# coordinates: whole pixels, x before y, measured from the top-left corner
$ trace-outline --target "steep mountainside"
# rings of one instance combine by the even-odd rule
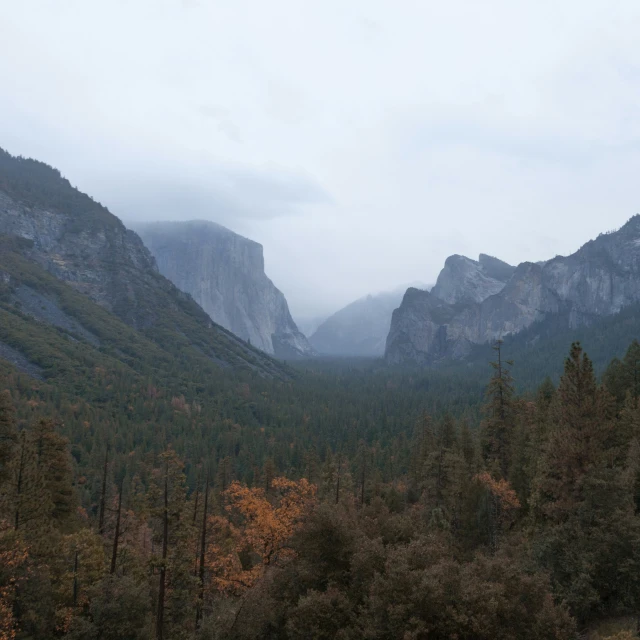
[[[13,307],[17,305],[42,322],[58,326],[58,320],[76,335],[91,341],[76,323],[78,310],[77,298],[69,314],[61,311],[59,299],[48,299],[53,280],[47,286],[42,274],[46,272],[92,300],[174,357],[184,358],[195,352],[217,364],[246,367],[270,374],[287,375],[281,367],[219,326],[215,325],[190,296],[180,291],[158,272],[154,260],[135,233],[126,229],[119,219],[89,197],[73,188],[56,170],[40,162],[13,157],[0,149],[0,236],[27,240],[19,245],[19,258],[30,263],[31,285],[23,281],[24,270],[6,267],[2,276],[8,289],[4,300]],[[18,245],[7,240],[2,258],[7,260]],[[7,249],[8,245],[14,247],[11,254]],[[20,344],[12,346],[20,352]],[[40,288],[33,285],[40,281]]]
[[[392,313],[400,304],[402,297],[402,291],[396,291],[366,296],[348,305],[331,316],[318,327],[310,339],[311,345],[320,353],[326,355],[351,356],[382,356],[385,350],[386,338],[389,332]]]
[[[138,230],[146,245],[155,257],[160,271],[180,289],[190,294],[215,322],[264,351],[282,358],[312,355],[313,351],[304,335],[298,330],[290,314],[285,297],[265,274],[262,246],[219,225],[203,221],[142,224]]]
[[[625,307],[640,301],[640,215],[635,215],[617,232],[601,235],[568,257],[558,257],[543,263],[523,263],[514,270],[504,284],[495,277],[508,275],[507,268],[493,259],[488,269],[479,269],[483,259],[476,263],[456,255],[449,258],[432,293],[408,291],[400,307],[394,314],[387,342],[386,359],[393,364],[408,362],[428,364],[447,358],[462,358],[468,353],[472,345],[485,343],[503,336],[516,333],[550,316],[560,316],[567,327],[572,328],[591,323],[600,317],[618,313]]]

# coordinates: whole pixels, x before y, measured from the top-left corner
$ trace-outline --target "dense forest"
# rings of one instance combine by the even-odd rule
[[[573,343],[560,377],[520,391],[512,376],[522,367],[510,362],[509,344],[496,343],[490,368],[451,371],[389,372],[368,361],[301,363],[286,380],[225,370],[202,381],[198,390],[168,375],[154,384],[149,375],[110,362],[84,362],[86,379],[71,371],[44,371],[39,378],[22,374],[4,363],[0,373],[0,638],[287,638],[450,638],[469,639],[634,638],[640,590],[640,344],[633,342],[622,359],[614,359],[599,378],[579,343]]]

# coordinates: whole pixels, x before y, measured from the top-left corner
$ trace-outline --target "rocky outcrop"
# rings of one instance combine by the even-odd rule
[[[385,357],[389,364],[401,364],[408,362],[427,364],[445,357],[451,350],[447,338],[447,325],[455,316],[455,307],[441,300],[430,292],[409,287],[404,296],[401,305],[393,313],[386,345]]]
[[[399,306],[402,299],[402,291],[395,291],[366,296],[348,305],[331,316],[320,325],[310,338],[311,345],[321,354],[339,356],[357,356],[372,357],[384,355],[387,336],[390,328],[392,313]]]
[[[165,286],[158,279],[157,267],[154,260],[137,235],[125,227],[116,216],[105,217],[104,224],[86,224],[63,210],[30,204],[12,198],[0,190],[0,234],[22,237],[33,242],[30,257],[58,278],[70,283],[75,288],[138,328],[153,322],[147,315],[143,301],[138,298],[145,281],[149,287]]]
[[[617,313],[624,307],[640,301],[640,215],[635,215],[617,232],[599,236],[568,257],[559,256],[543,263],[524,263],[515,268],[488,256],[481,256],[478,262],[454,255],[448,259],[431,293],[409,290],[393,317],[385,351],[387,361],[393,364],[407,363],[431,364],[447,358],[464,358],[473,344],[481,344],[518,332],[551,315],[562,316],[570,328],[593,322],[596,318]]]
[[[285,297],[265,274],[262,246],[217,224],[203,221],[142,224],[138,230],[144,242],[156,259],[159,270],[180,289],[190,294],[215,322],[264,351],[280,358],[291,358],[312,355],[313,351],[306,338],[297,328],[290,314]]]
[[[447,259],[434,287],[431,292],[441,300],[450,304],[465,304],[482,301],[490,296],[500,292],[513,272],[515,268],[495,258],[482,254],[477,262],[461,255],[453,255]]]

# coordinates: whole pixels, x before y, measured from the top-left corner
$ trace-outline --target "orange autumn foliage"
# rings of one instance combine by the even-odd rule
[[[213,585],[217,590],[229,593],[241,593],[253,585],[259,576],[262,566],[257,565],[249,569],[244,569],[239,554],[242,550],[243,544],[242,532],[231,524],[225,517],[215,516],[208,516],[208,528],[210,541],[207,546],[205,561],[207,568],[211,575]]]
[[[16,589],[18,585],[18,573],[21,567],[26,563],[28,556],[27,549],[19,540],[10,538],[9,528],[4,523],[0,523],[0,531],[8,535],[7,544],[3,544],[0,551],[0,565],[1,569],[0,590],[0,640],[13,640],[16,636],[16,625],[13,613],[13,603]]]
[[[516,494],[507,481],[503,479],[495,480],[487,471],[476,475],[476,480],[482,485],[495,497],[500,501],[501,508],[506,510],[519,508],[521,506]]]
[[[207,551],[207,564],[214,577],[214,581],[218,589],[229,591],[241,591],[253,585],[268,566],[293,553],[285,545],[300,525],[305,515],[315,502],[316,486],[303,479],[295,481],[279,477],[272,480],[270,496],[261,488],[250,488],[236,481],[224,493],[227,503],[228,518],[214,517],[209,518],[209,524],[213,531]],[[240,560],[243,554],[252,558],[250,566]]]

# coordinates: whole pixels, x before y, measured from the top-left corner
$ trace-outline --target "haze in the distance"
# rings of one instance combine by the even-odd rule
[[[267,273],[287,296],[294,317],[327,314],[363,295],[415,280],[433,282],[447,255],[489,253],[513,263],[567,253],[604,230],[617,227],[640,209],[638,178],[640,171],[640,5],[637,0],[516,3],[496,0],[482,2],[300,1],[126,0],[0,0],[0,148],[48,162],[123,219],[211,219],[264,244]]]

